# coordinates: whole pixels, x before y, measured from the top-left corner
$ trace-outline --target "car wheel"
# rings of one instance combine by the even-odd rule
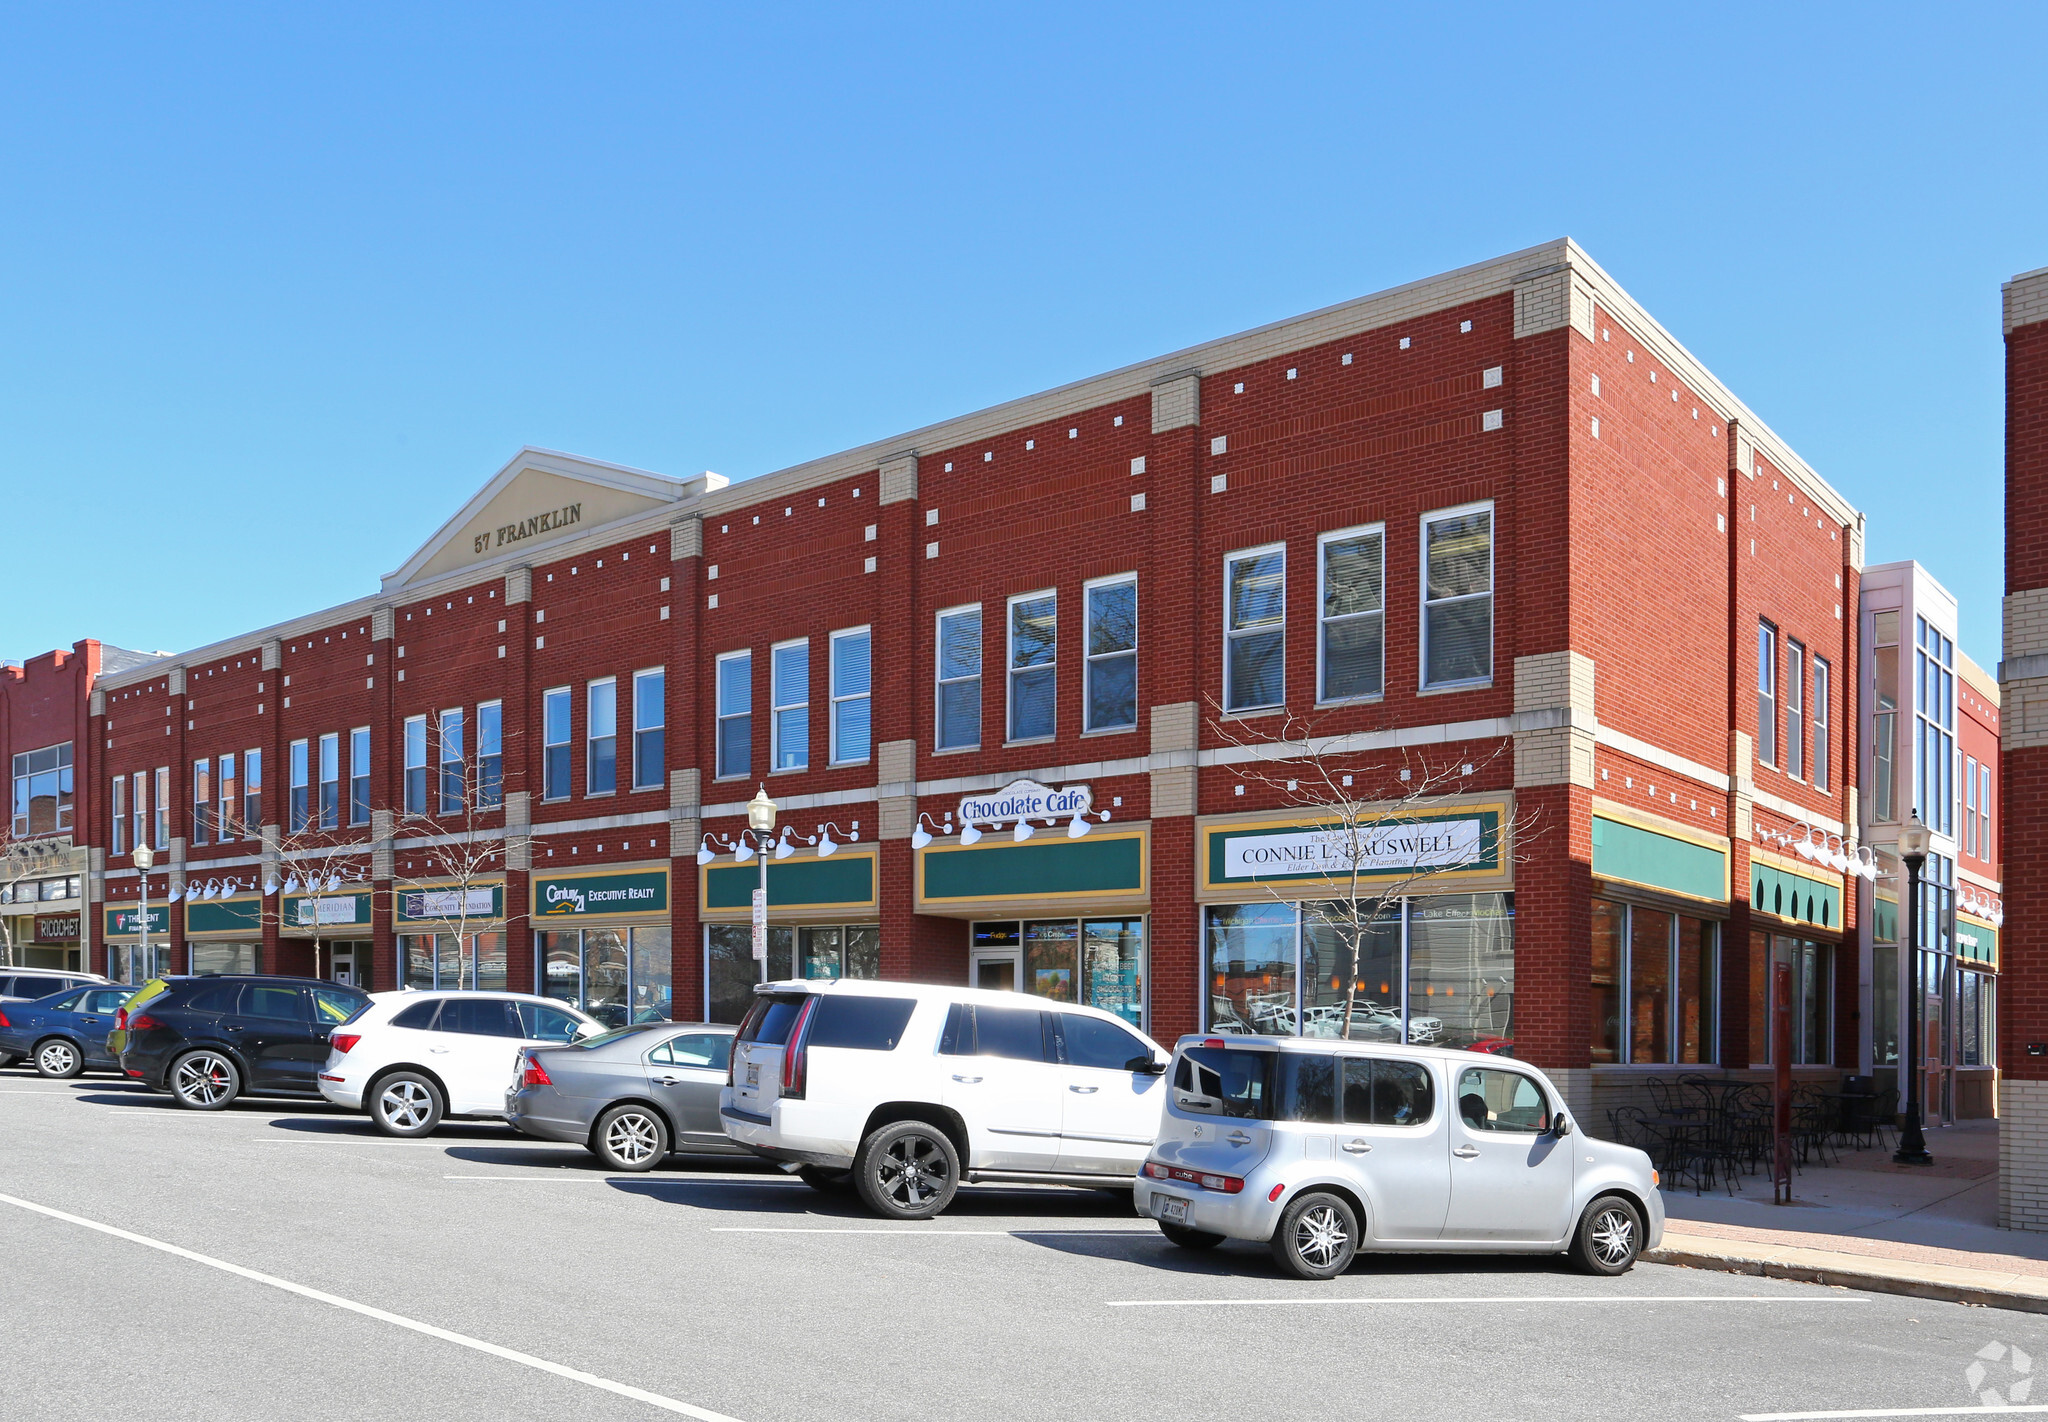
[[[1359,1235],[1359,1224],[1354,1210],[1344,1199],[1331,1193],[1311,1192],[1296,1199],[1284,1213],[1270,1245],[1276,1260],[1284,1268],[1302,1279],[1325,1280],[1342,1275],[1354,1261]]]
[[[52,1039],[40,1045],[36,1051],[34,1060],[37,1071],[45,1078],[66,1079],[78,1076],[84,1068],[83,1055],[72,1042],[62,1039]]]
[[[1182,1248],[1196,1250],[1206,1250],[1214,1248],[1223,1242],[1224,1236],[1179,1225],[1160,1223],[1160,1231],[1168,1241]]]
[[[667,1125],[655,1110],[638,1104],[623,1104],[609,1109],[600,1115],[593,1129],[593,1152],[613,1170],[624,1172],[650,1171],[665,1158],[670,1148]]]
[[[952,1201],[958,1189],[960,1170],[958,1154],[945,1132],[928,1122],[913,1120],[886,1125],[867,1136],[858,1153],[854,1175],[857,1192],[872,1211],[889,1219],[922,1220],[940,1214]]]
[[[1643,1243],[1643,1226],[1636,1208],[1623,1197],[1610,1195],[1598,1198],[1589,1205],[1580,1220],[1570,1252],[1577,1267],[1587,1273],[1603,1276],[1615,1276],[1627,1272],[1636,1261]]]
[[[197,1110],[219,1110],[230,1104],[239,1093],[241,1084],[239,1071],[233,1062],[222,1053],[210,1050],[188,1052],[173,1062],[169,1074],[170,1092],[181,1107]]]
[[[417,1137],[431,1133],[439,1124],[446,1109],[441,1089],[429,1077],[413,1072],[398,1072],[382,1078],[375,1086],[370,1103],[370,1114],[374,1124],[385,1134],[397,1137]]]
[[[826,1193],[841,1193],[852,1187],[853,1175],[852,1171],[813,1165],[804,1165],[797,1172],[798,1178],[815,1190]]]

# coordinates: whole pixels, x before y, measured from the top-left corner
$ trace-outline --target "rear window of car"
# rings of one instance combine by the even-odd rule
[[[1183,1108],[1226,1117],[1253,1119],[1271,1119],[1276,1052],[1204,1046],[1185,1049],[1174,1073],[1175,1103]]]
[[[242,993],[242,985],[238,983],[201,985],[193,989],[180,1000],[175,997],[168,1005],[195,1011],[214,1013],[234,1013]]]
[[[391,1020],[391,1026],[409,1029],[426,1030],[431,1028],[441,1005],[437,998],[411,1004],[401,1009]]]
[[[576,1049],[589,1050],[615,1042],[625,1038],[641,1035],[657,1030],[665,1024],[653,1023],[636,1023],[617,1028],[589,1037],[581,1039],[571,1044]]]
[[[894,1050],[901,1040],[915,1006],[915,1000],[860,996],[849,994],[822,994],[806,1036],[809,1046],[882,1051]]]
[[[772,1045],[786,1045],[796,1018],[808,995],[800,994],[775,994],[758,997],[739,1033],[739,1040],[746,1042],[760,1042]]]
[[[127,988],[93,990],[87,994],[83,1010],[91,1012],[112,1013],[120,1009],[131,995]]]
[[[723,1033],[691,1033],[677,1036],[655,1048],[649,1055],[649,1061],[659,1064],[709,1070],[724,1071],[728,1066],[732,1043],[732,1038]]]
[[[14,978],[12,992],[15,996],[32,999],[40,998],[60,992],[73,985],[70,981],[62,978],[21,975]]]
[[[367,996],[329,988],[312,988],[311,993],[316,1021],[324,1025],[341,1025],[351,1021],[370,1005]]]

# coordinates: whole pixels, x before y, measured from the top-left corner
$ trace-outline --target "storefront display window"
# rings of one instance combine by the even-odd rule
[[[541,975],[540,992],[581,1009],[608,1027],[670,1019],[672,1011],[671,931],[665,926],[627,928],[617,927],[542,932],[536,935]]]
[[[400,952],[404,967],[404,986],[426,990],[475,990],[506,991],[508,986],[504,934],[500,932],[465,935],[445,934],[400,934]]]
[[[258,944],[250,942],[228,942],[196,941],[189,945],[191,972],[196,975],[211,974],[253,974],[256,970]]]
[[[1591,904],[1591,1060],[1596,1064],[1703,1064],[1718,1061],[1718,925],[1714,921],[1643,906],[1596,898]]]
[[[1755,932],[1751,933],[1749,975],[1750,1059],[1756,1066],[1772,1063],[1774,1047],[1770,1009],[1773,969],[1776,964],[1788,964],[1792,972],[1792,1000],[1791,1005],[1792,1063],[1796,1065],[1825,1064],[1832,1060],[1833,944]],[[1876,1058],[1881,1065],[1886,1062],[1881,1049]],[[1887,950],[1879,950],[1875,957],[1884,957]]]
[[[1513,1041],[1513,899],[1512,894],[1436,895],[1405,900],[1381,921],[1353,925],[1349,903],[1217,905],[1207,912],[1209,1030],[1392,1040],[1511,1052]]]
[[[1959,995],[1959,1066],[1983,1066],[1996,1064],[1995,1029],[1996,977],[1990,974],[1973,971],[1962,971],[1957,974]]]
[[[976,922],[970,931],[973,984],[996,990],[1019,990],[1054,1001],[1083,1003],[1113,1013],[1140,1030],[1144,1030],[1144,918],[1119,918]]]
[[[750,924],[711,924],[705,927],[707,975],[706,986],[707,1020],[738,1024],[750,1007],[754,985],[762,981],[845,978],[871,980],[880,979],[880,927],[873,924],[768,927],[767,964],[757,963],[752,957]]]

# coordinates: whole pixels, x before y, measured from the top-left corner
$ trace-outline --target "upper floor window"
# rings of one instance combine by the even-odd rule
[[[295,834],[303,832],[312,825],[312,814],[310,798],[310,748],[308,740],[300,739],[289,743],[289,832]]]
[[[773,740],[771,770],[782,771],[805,768],[808,763],[808,695],[809,673],[808,640],[780,644],[771,649],[771,727]]]
[[[1915,697],[1916,729],[1914,771],[1915,810],[1934,832],[1954,836],[1955,767],[1953,642],[1923,618],[1916,618]]]
[[[110,826],[110,854],[118,856],[127,853],[128,831],[125,808],[127,780],[125,776],[116,776],[111,779]]]
[[[1966,756],[1964,760],[1964,848],[1966,853],[1974,857],[1979,855],[1977,824],[1978,797],[1977,792],[1977,772],[1978,764],[1974,756]]]
[[[980,742],[981,716],[981,610],[978,605],[942,611],[937,616],[936,696],[936,750],[953,750],[977,747]]]
[[[439,714],[438,748],[439,752],[439,814],[446,815],[461,813],[465,807],[466,793],[464,757],[463,708],[449,708]]]
[[[1009,600],[1009,715],[1008,740],[1017,741],[1051,738],[1056,732],[1056,664],[1057,620],[1056,593],[1050,591],[1017,596]]]
[[[1897,713],[1899,681],[1899,611],[1874,611],[1872,618],[1871,655],[1874,711],[1872,732],[1873,782],[1873,815],[1879,822],[1890,822],[1896,819],[1895,800]]]
[[[1225,565],[1225,710],[1231,712],[1281,706],[1285,699],[1284,647],[1285,643],[1285,547],[1278,544],[1228,555]]]
[[[261,804],[263,755],[260,749],[252,748],[244,753],[243,766],[242,822],[244,836],[252,838],[260,836],[263,817]]]
[[[543,737],[544,747],[542,796],[544,800],[564,800],[572,795],[571,689],[562,687],[547,690],[543,695]]]
[[[830,759],[834,765],[868,761],[871,748],[871,635],[866,627],[836,631],[830,637],[831,697]]]
[[[1806,771],[1804,754],[1806,657],[1804,645],[1795,639],[1788,639],[1786,653],[1785,710],[1786,736],[1784,750],[1784,767],[1787,774],[1795,778],[1804,778]]]
[[[155,849],[166,851],[170,848],[171,789],[170,780],[170,767],[156,767],[153,818]]]
[[[319,826],[323,829],[334,829],[340,826],[340,753],[338,732],[321,735],[319,742]]]
[[[1384,691],[1384,527],[1376,525],[1325,534],[1319,540],[1319,701],[1331,702],[1378,696]]]
[[[1987,861],[1996,861],[1996,842],[1993,835],[1992,812],[1992,769],[1989,760],[1979,765],[1980,845],[1980,857]]]
[[[407,814],[424,815],[427,811],[428,763],[428,743],[427,720],[425,716],[412,716],[404,721],[405,791],[405,810]]]
[[[608,677],[587,683],[586,755],[586,796],[612,794],[617,788],[617,745],[617,679]]]
[[[240,807],[236,755],[229,753],[219,757],[219,795],[218,830],[220,839],[224,842],[245,832],[238,825]]]
[[[1777,630],[1770,622],[1760,620],[1758,630],[1757,665],[1758,726],[1756,752],[1758,760],[1765,764],[1778,765],[1777,658]]]
[[[370,728],[358,727],[350,731],[349,800],[349,822],[351,826],[369,825],[371,818],[371,801]]]
[[[1427,515],[1423,521],[1425,582],[1422,627],[1423,687],[1434,688],[1488,681],[1492,674],[1493,599],[1493,509],[1491,503]]]
[[[200,758],[193,761],[191,786],[192,798],[192,842],[196,847],[209,844],[212,815],[211,758]]]
[[[12,758],[13,785],[12,833],[20,837],[58,833],[73,828],[73,746],[70,741],[16,754]]]
[[[661,667],[635,673],[633,679],[633,787],[637,790],[659,789],[664,782],[665,672]]]
[[[1813,659],[1812,686],[1812,779],[1816,789],[1829,789],[1831,667],[1827,660],[1816,655]]]
[[[133,828],[132,845],[138,846],[147,842],[148,824],[147,802],[149,780],[146,772],[135,772],[132,779],[133,793],[132,800]]]
[[[1090,731],[1133,729],[1137,724],[1137,581],[1135,575],[1121,575],[1085,584],[1087,623],[1085,708],[1084,729]]]
[[[751,768],[751,651],[722,654],[716,661],[716,775],[722,778],[748,775]]]
[[[503,805],[503,733],[502,702],[491,701],[477,705],[477,765],[476,780],[479,809],[496,809]]]

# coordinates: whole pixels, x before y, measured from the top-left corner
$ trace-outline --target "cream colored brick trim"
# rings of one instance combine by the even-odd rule
[[[1998,1223],[2003,1228],[2048,1233],[2048,1082],[2002,1079],[1998,1088],[1999,1124]]]
[[[1589,340],[1594,339],[1594,298],[1590,286],[1576,278],[1568,264],[1530,273],[1519,279],[1514,287],[1515,307],[1515,337],[1521,338],[1568,326]]]
[[[892,457],[879,465],[880,485],[879,503],[885,505],[914,500],[918,497],[918,457],[914,451]]]
[[[95,717],[103,717],[106,713],[106,692],[96,689],[91,694],[89,701],[89,715]]]
[[[1151,388],[1152,431],[1155,435],[1169,430],[1200,424],[1199,371],[1182,371],[1156,381]]]
[[[1557,708],[1568,709],[1590,720],[1595,714],[1596,665],[1591,658],[1575,651],[1565,650],[1516,658],[1514,665],[1515,691],[1514,709],[1517,713]]]
[[[1150,724],[1151,752],[1155,757],[1175,752],[1191,752],[1197,748],[1198,708],[1195,702],[1157,704],[1151,708]]]
[[[504,580],[505,600],[508,605],[530,602],[532,598],[532,566],[522,564],[507,571]]]
[[[2003,655],[2008,666],[2017,660],[2048,653],[2048,587],[2009,594],[2003,599],[2002,612]]]
[[[912,796],[895,796],[878,799],[877,804],[879,820],[878,839],[884,841],[909,839],[915,826],[917,800]]]
[[[262,643],[261,656],[261,670],[278,670],[281,660],[281,641],[273,638]]]
[[[702,516],[693,515],[677,521],[670,526],[671,560],[675,561],[701,556],[703,551]]]
[[[1155,821],[1163,818],[1192,816],[1196,812],[1197,798],[1197,771],[1193,766],[1155,770],[1150,775],[1150,816]]]
[[[2002,285],[2003,330],[2007,335],[2017,327],[2048,321],[2048,266],[2014,277]]]
[[[670,774],[670,812],[673,817],[695,819],[701,814],[701,772],[698,768],[674,769]]]
[[[180,696],[186,693],[186,668],[182,665],[177,665],[170,668],[167,675],[168,693],[173,696]]]
[[[390,604],[381,604],[371,609],[370,622],[372,640],[390,640],[394,634],[394,610]]]

